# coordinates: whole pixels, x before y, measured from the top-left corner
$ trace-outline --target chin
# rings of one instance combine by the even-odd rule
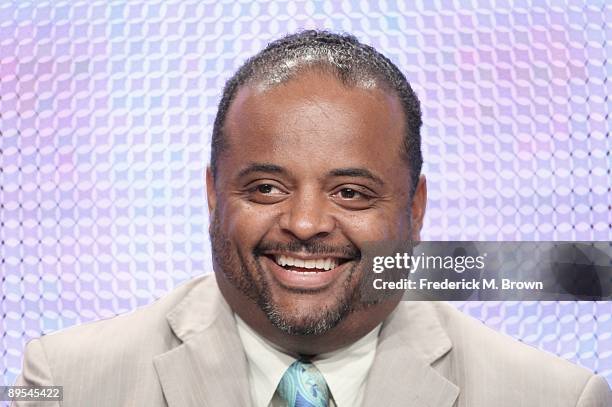
[[[332,309],[309,310],[299,315],[285,313],[273,306],[263,310],[272,324],[285,333],[298,336],[316,336],[323,335],[337,326],[349,312],[347,307],[343,307]]]
[[[351,311],[352,297],[349,290],[341,281],[338,286],[317,292],[310,291],[306,293],[286,289],[277,285],[270,287],[270,291],[261,296],[259,306],[273,325],[282,331],[291,335],[321,335],[336,327]]]

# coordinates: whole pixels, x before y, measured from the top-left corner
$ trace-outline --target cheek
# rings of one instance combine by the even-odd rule
[[[278,214],[264,206],[247,203],[235,200],[228,202],[223,212],[223,225],[229,236],[232,240],[238,243],[238,247],[243,247],[252,250],[274,225]]]
[[[363,211],[345,215],[339,221],[348,237],[354,242],[375,241],[406,240],[410,235],[409,213],[407,211],[383,209],[371,212]]]

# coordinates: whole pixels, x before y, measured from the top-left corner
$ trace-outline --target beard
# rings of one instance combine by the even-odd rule
[[[338,325],[344,318],[359,307],[367,306],[372,304],[360,304],[359,284],[353,284],[354,280],[359,273],[357,267],[359,263],[360,251],[352,244],[341,247],[335,247],[324,244],[319,240],[305,241],[294,240],[288,243],[268,242],[260,242],[253,250],[250,257],[246,258],[232,242],[224,232],[218,216],[213,216],[210,232],[213,260],[217,272],[221,272],[234,287],[259,307],[274,326],[287,334],[303,336],[310,335],[322,335]],[[348,257],[357,260],[347,271],[348,275],[331,305],[323,305],[301,309],[297,312],[281,306],[274,298],[264,270],[259,259],[263,252],[271,249],[288,252],[296,252],[304,249],[307,253],[316,254],[342,253]],[[300,295],[309,295],[306,291]],[[291,290],[295,293],[300,291]]]

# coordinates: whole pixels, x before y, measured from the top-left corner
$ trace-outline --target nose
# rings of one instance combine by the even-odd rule
[[[334,217],[330,214],[326,204],[325,198],[318,193],[311,191],[299,194],[291,198],[287,210],[280,218],[280,226],[283,231],[293,235],[297,238],[304,241],[317,237],[323,237],[331,233],[335,227],[336,223]]]

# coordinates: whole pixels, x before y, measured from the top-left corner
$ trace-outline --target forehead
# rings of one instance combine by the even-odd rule
[[[378,87],[348,87],[332,76],[310,71],[283,84],[268,88],[253,85],[243,86],[238,92],[229,110],[224,131],[228,144],[228,151],[224,153],[224,161],[230,160],[234,166],[243,161],[272,161],[276,164],[292,165],[297,170],[315,167],[322,169],[338,164],[342,166],[375,166],[382,170],[402,165],[401,148],[405,127],[403,110],[397,96]]]

